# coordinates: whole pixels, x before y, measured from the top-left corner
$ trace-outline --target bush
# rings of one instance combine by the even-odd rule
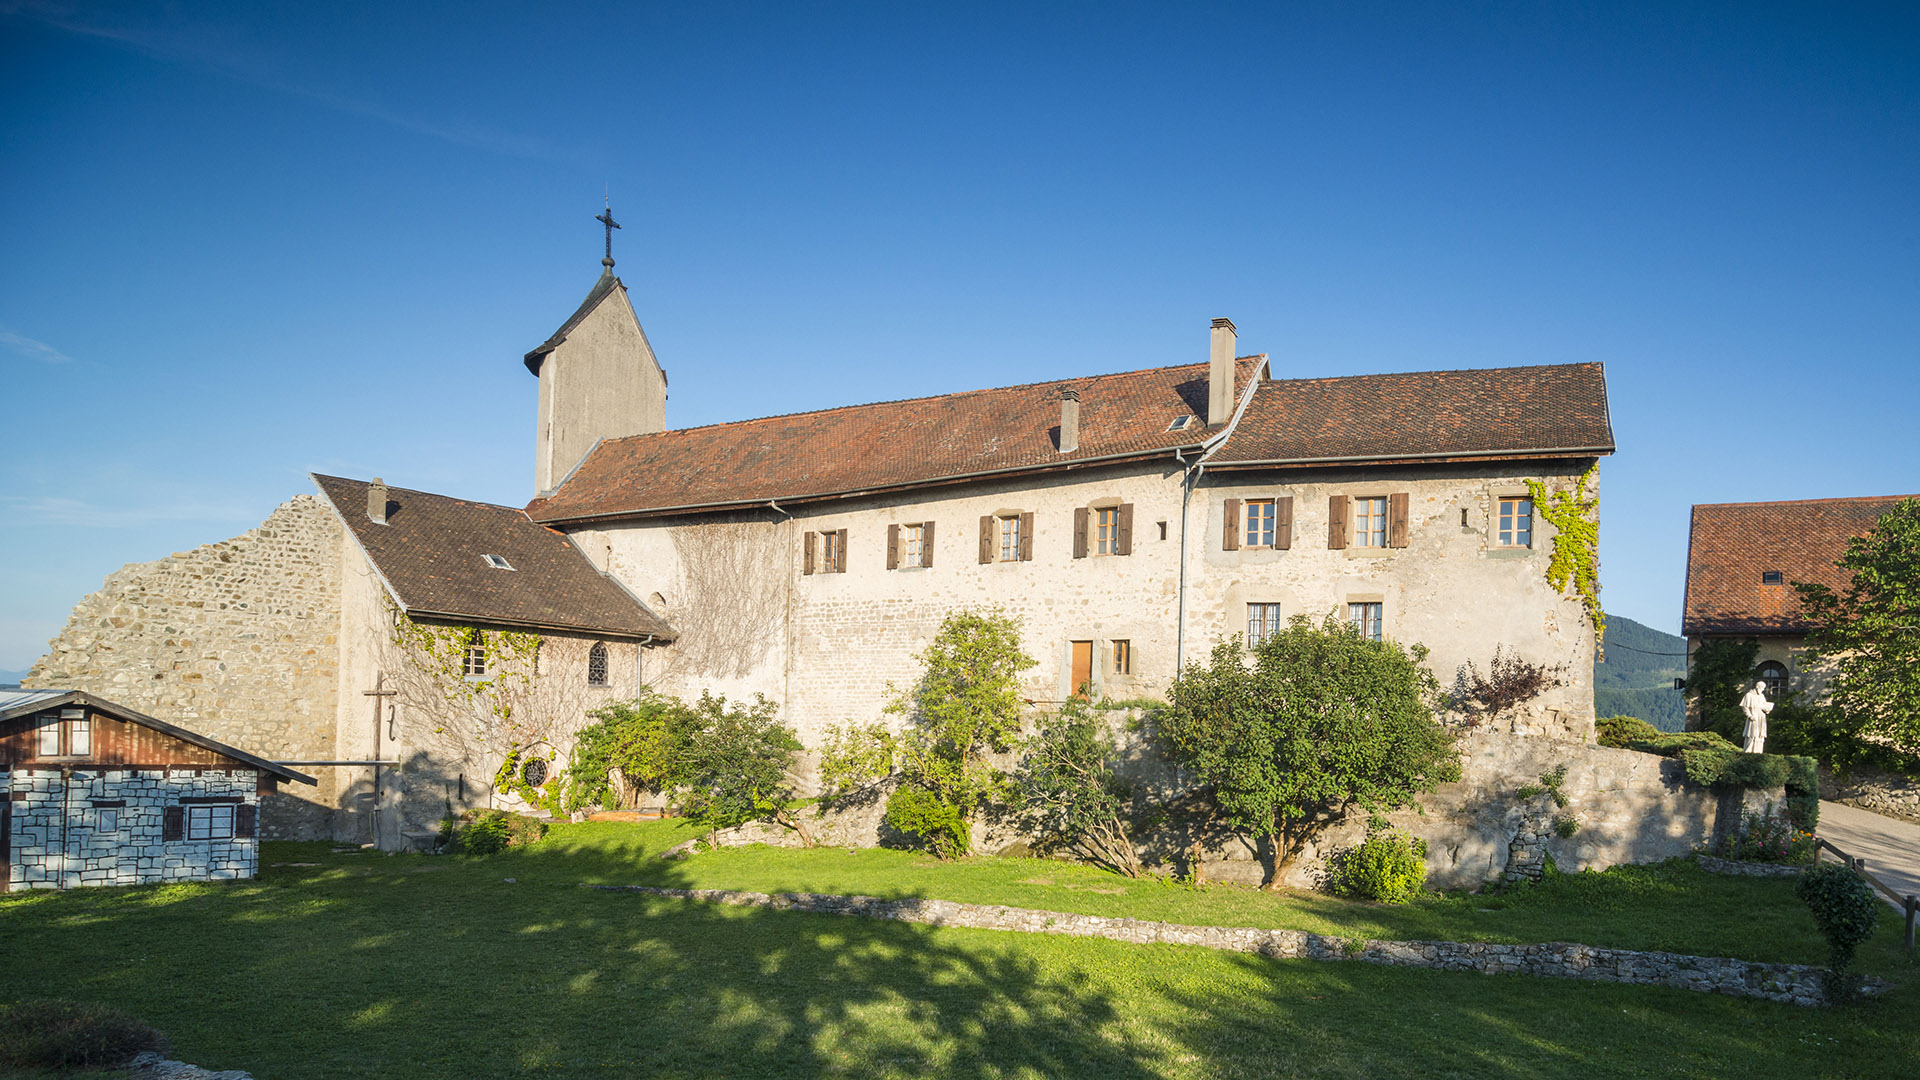
[[[1680,754],[1689,780],[1699,785],[1726,788],[1761,788],[1782,787],[1786,789],[1788,815],[1797,828],[1811,833],[1818,825],[1819,787],[1817,763],[1810,757],[1767,754],[1748,754],[1732,750],[1710,749],[1687,749]]]
[[[1713,853],[1724,858],[1746,861],[1797,865],[1811,862],[1815,842],[1813,834],[1794,828],[1790,823],[1771,813],[1771,805],[1768,813],[1743,813],[1739,828],[1725,837],[1713,848]]]
[[[970,834],[962,810],[928,789],[911,785],[901,785],[888,797],[884,817],[885,824],[896,831],[917,840],[943,859],[966,854],[970,848]]]
[[[1424,887],[1426,842],[1399,832],[1374,830],[1361,845],[1338,852],[1330,859],[1326,877],[1329,890],[1339,895],[1396,904],[1406,903],[1418,897]]]
[[[1829,946],[1829,997],[1835,1001],[1845,996],[1846,972],[1850,969],[1857,946],[1870,939],[1876,929],[1881,907],[1870,885],[1849,867],[1838,863],[1827,863],[1815,867],[1803,874],[1796,885],[1796,892],[1807,905]]]
[[[455,825],[451,838],[451,849],[459,853],[470,855],[491,855],[511,847],[529,846],[542,840],[547,832],[548,824],[538,819],[491,809],[473,816],[462,825]]]
[[[165,1052],[167,1042],[157,1031],[124,1012],[97,1004],[50,1000],[34,1000],[0,1008],[0,1065],[24,1068],[53,1068],[120,1067],[142,1051]]]
[[[1620,715],[1595,720],[1596,740],[1600,745],[1614,748],[1637,749],[1634,743],[1645,743],[1660,739],[1666,735],[1647,721],[1634,716]]]

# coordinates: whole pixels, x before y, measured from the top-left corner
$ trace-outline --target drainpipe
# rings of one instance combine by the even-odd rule
[[[792,616],[794,583],[792,565],[795,534],[794,515],[777,505],[777,500],[769,499],[768,504],[772,510],[785,516],[789,529],[789,564],[783,572],[785,580],[783,669],[782,710],[789,708],[791,701],[791,678],[793,667],[793,649]]]
[[[1205,465],[1201,459],[1189,464],[1177,449],[1174,456],[1185,466],[1183,473],[1183,490],[1179,553],[1180,563],[1177,597],[1176,660],[1176,678],[1184,668],[1184,644],[1187,602],[1189,507],[1192,491]]]

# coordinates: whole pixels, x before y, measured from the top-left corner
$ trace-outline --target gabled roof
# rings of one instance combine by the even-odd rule
[[[520,509],[457,499],[403,488],[388,488],[387,524],[371,522],[366,512],[369,482],[319,475],[311,476],[400,605],[410,616],[512,627],[567,630],[632,639],[673,640],[675,632],[613,578],[600,572],[565,535],[532,522]],[[503,557],[513,569],[497,569],[485,559],[489,555]]]
[[[524,355],[524,364],[532,374],[538,375],[544,357],[564,342],[572,331],[608,296],[616,289],[624,290],[624,284],[607,267],[603,272],[581,304],[562,326],[540,346]]]
[[[0,696],[0,723],[69,705],[86,707],[127,722],[144,726],[227,757],[232,758],[286,779],[313,785],[318,784],[315,778],[209,738],[83,691],[45,689],[11,692]]]
[[[597,445],[558,490],[527,505],[532,519],[548,522],[797,501],[948,482],[985,475],[1071,467],[1198,447],[1213,434],[1206,428],[1208,364],[1202,363],[838,408],[611,439]],[[1081,400],[1078,450],[1063,454],[1056,450],[1060,390],[1077,389]],[[1236,388],[1245,388],[1266,362],[1263,355],[1236,360]],[[1168,430],[1175,418],[1187,418],[1187,427]]]
[[[1602,364],[1577,364],[1263,381],[1257,386],[1245,413],[1224,446],[1209,458],[1210,464],[1296,464],[1598,455],[1615,450]]]
[[[1805,634],[1811,627],[1801,610],[1794,582],[1818,583],[1840,590],[1851,581],[1834,563],[1845,553],[1849,540],[1867,532],[1906,495],[1797,501],[1694,505],[1692,513],[1682,631],[1685,635],[1754,635]],[[1762,584],[1763,572],[1780,571],[1781,584]]]

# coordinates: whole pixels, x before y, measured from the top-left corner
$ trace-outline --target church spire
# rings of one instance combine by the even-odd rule
[[[611,232],[622,227],[613,218],[610,208],[610,199],[608,199],[603,214],[596,216],[595,220],[601,222],[605,227],[605,256],[602,261],[607,273],[611,273],[611,269],[615,264],[611,254]]]

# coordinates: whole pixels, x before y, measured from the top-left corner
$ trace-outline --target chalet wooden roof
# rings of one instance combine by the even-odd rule
[[[1272,465],[1506,458],[1585,457],[1611,453],[1615,448],[1603,367],[1597,363],[1384,374],[1308,379],[1275,379],[1261,382],[1229,439],[1208,461],[1215,466],[1246,464]]]
[[[366,513],[369,482],[314,474],[313,479],[401,606],[412,617],[518,628],[566,630],[632,640],[650,638],[665,643],[677,636],[670,626],[610,576],[600,572],[566,536],[532,521],[517,508],[468,501],[397,487],[388,488],[387,523],[374,523]],[[487,561],[489,555],[503,558],[512,569],[498,569]]]
[[[1801,609],[1793,582],[1820,583],[1839,590],[1849,584],[1848,576],[1833,564],[1844,554],[1850,540],[1871,530],[1878,520],[1908,495],[1814,500],[1694,505],[1692,513],[1682,631],[1687,636],[1797,635],[1812,629]],[[1764,582],[1763,573],[1777,570],[1782,578],[1776,585]]]
[[[533,520],[553,522],[801,501],[944,483],[988,475],[1071,468],[1201,446],[1213,434],[1206,426],[1208,364],[1193,364],[836,408],[611,439],[600,443],[556,491],[527,505]],[[1078,450],[1063,454],[1056,449],[1062,389],[1078,390],[1081,403]],[[1244,388],[1266,362],[1264,355],[1236,361],[1236,388]],[[1169,430],[1176,418],[1185,418],[1182,429]]]
[[[33,690],[9,693],[0,699],[0,723],[68,706],[84,707],[129,723],[140,725],[233,759],[288,780],[317,785],[315,778],[197,733],[160,720],[114,702],[78,690]]]

